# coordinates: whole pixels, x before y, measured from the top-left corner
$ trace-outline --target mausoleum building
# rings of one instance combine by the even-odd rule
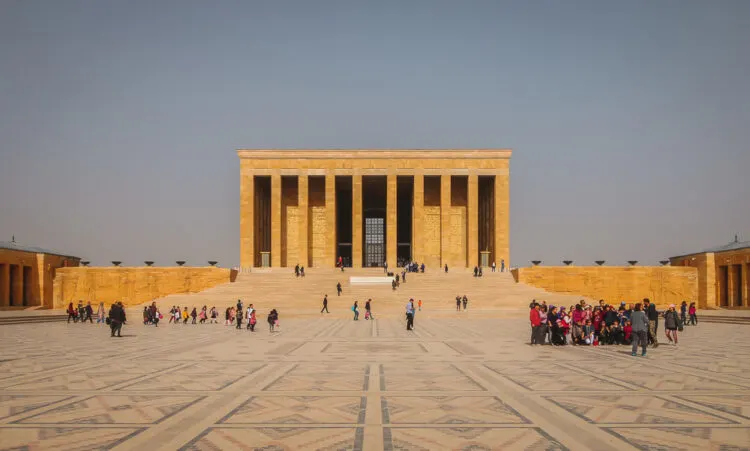
[[[492,263],[510,265],[509,244],[509,167],[511,149],[451,149],[429,150],[394,149],[316,150],[238,150],[241,174],[240,193],[240,259],[242,268],[263,267],[334,267],[340,257],[346,267],[382,267],[386,262],[390,269],[412,260],[434,269],[439,266],[460,267],[488,266]]]

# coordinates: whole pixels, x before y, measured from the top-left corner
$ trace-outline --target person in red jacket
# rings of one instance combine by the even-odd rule
[[[538,303],[534,303],[530,312],[530,320],[532,332],[531,333],[531,345],[539,343],[538,336],[538,332],[540,328],[541,324],[540,307]]]

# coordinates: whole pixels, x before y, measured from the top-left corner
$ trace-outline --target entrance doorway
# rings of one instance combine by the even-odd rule
[[[739,307],[743,306],[744,302],[743,297],[743,288],[742,271],[742,267],[741,263],[736,265],[732,265],[731,267],[734,272],[733,276],[734,280],[734,306]]]
[[[719,275],[718,279],[719,291],[719,305],[723,307],[727,307],[728,305],[729,292],[728,288],[729,282],[729,274],[727,266],[719,266]]]
[[[382,267],[387,258],[386,251],[386,194],[387,182],[385,176],[363,176],[363,236],[363,267]]]

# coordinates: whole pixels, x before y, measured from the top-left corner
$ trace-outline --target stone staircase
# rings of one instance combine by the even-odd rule
[[[423,299],[423,310],[432,315],[455,315],[455,297],[466,295],[470,301],[466,314],[476,317],[523,316],[527,314],[528,305],[531,299],[546,300],[548,304],[561,305],[570,305],[579,300],[579,296],[549,293],[534,287],[515,283],[510,273],[486,272],[482,278],[475,278],[470,270],[462,269],[445,272],[407,273],[407,283],[402,283],[395,291],[388,285],[372,285],[350,284],[350,277],[384,277],[383,269],[347,269],[343,274],[340,270],[311,268],[306,270],[306,277],[295,278],[292,269],[282,268],[241,274],[234,283],[223,284],[198,293],[173,295],[156,300],[163,314],[173,305],[192,307],[215,306],[220,310],[223,319],[223,310],[242,299],[244,304],[253,303],[262,315],[273,307],[277,309],[285,316],[320,316],[323,295],[328,293],[330,316],[343,317],[351,315],[351,305],[357,300],[364,316],[364,304],[368,297],[372,299],[373,314],[383,316],[403,315],[405,304],[409,298]],[[336,285],[339,281],[344,291],[340,297],[336,293]]]

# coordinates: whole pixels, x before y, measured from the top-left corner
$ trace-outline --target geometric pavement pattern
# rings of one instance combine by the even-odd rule
[[[495,449],[568,450],[631,450],[635,449],[750,450],[750,343],[733,339],[739,325],[705,324],[684,328],[678,348],[664,344],[648,351],[648,357],[631,358],[629,347],[530,347],[528,322],[521,318],[468,318],[458,312],[455,319],[419,311],[411,333],[398,318],[356,322],[339,318],[287,319],[281,332],[272,334],[262,326],[255,333],[215,324],[148,327],[135,323],[124,326],[122,339],[110,339],[107,326],[59,323],[1,326],[0,331],[0,449],[103,449],[126,450],[160,449],[367,450],[488,450]]]

